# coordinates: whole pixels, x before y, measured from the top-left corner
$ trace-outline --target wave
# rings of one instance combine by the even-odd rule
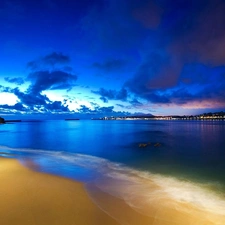
[[[213,214],[213,218],[208,216],[208,220],[214,220],[214,224],[224,224],[220,221],[225,221],[225,198],[224,193],[219,193],[214,190],[221,184],[217,183],[198,183],[187,180],[183,180],[176,178],[152,173],[148,171],[141,171],[124,165],[120,163],[112,162],[106,159],[100,157],[75,153],[70,153],[62,151],[56,151],[37,149],[12,148],[4,146],[0,146],[1,151],[6,150],[16,152],[24,152],[38,154],[42,157],[50,157],[53,159],[60,159],[64,164],[69,163],[78,167],[88,169],[95,172],[99,175],[94,182],[92,181],[91,185],[87,185],[87,190],[95,202],[105,211],[105,206],[100,203],[90,187],[94,185],[100,190],[124,201],[133,209],[143,214],[148,215],[149,210],[154,206],[154,213],[158,213],[163,208],[171,208],[178,212],[185,214],[188,216],[193,215],[195,211],[199,213],[195,215],[204,215]]]

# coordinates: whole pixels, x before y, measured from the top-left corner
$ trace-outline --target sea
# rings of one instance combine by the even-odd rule
[[[183,121],[179,120],[171,121],[148,120],[30,120],[0,125],[0,156],[18,159],[20,163],[34,170],[76,180],[84,183],[87,191],[95,203],[106,212],[110,214],[95,194],[96,189],[122,200],[130,207],[142,214],[162,218],[161,222],[154,224],[182,224],[169,217],[170,223],[165,213],[160,214],[159,209],[172,207],[189,218],[193,211],[178,209],[178,205],[165,203],[164,199],[172,199],[180,204],[190,204],[198,210],[207,214],[213,213],[214,217],[205,218],[202,223],[196,220],[183,224],[209,224],[224,225],[225,217],[225,121]],[[160,206],[154,210],[154,215],[147,211],[148,207],[160,202]]]

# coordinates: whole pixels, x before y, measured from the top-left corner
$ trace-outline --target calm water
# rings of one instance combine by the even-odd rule
[[[123,196],[129,202],[132,198],[133,194],[124,193],[125,187],[129,186],[130,193],[134,193],[140,198],[140,193],[146,193],[145,198],[149,195],[145,181],[151,180],[164,187],[167,192],[179,199],[189,202],[198,197],[198,204],[206,204],[209,209],[225,214],[225,122],[221,121],[89,121],[82,120],[78,121],[47,121],[25,122],[0,125],[0,152],[4,152],[13,153],[13,155],[6,155],[2,153],[2,156],[18,158],[21,163],[41,171],[76,179],[88,183],[96,183],[97,187],[116,196]],[[138,147],[140,143],[150,143],[147,147],[143,148]],[[106,180],[110,186],[102,185]],[[122,187],[115,191],[115,185]],[[154,146],[157,142],[161,146]]]
[[[225,123],[221,121],[207,121],[203,122],[199,121],[121,121],[87,121],[49,121],[27,122],[8,124],[0,126],[0,145],[18,149],[25,149],[30,151],[25,152],[21,151],[17,152],[18,157],[24,157],[35,150],[45,150],[63,153],[69,157],[71,153],[76,153],[95,156],[124,164],[136,168],[162,174],[179,176],[194,179],[217,181],[225,185]],[[44,167],[48,167],[48,161],[43,157],[39,163]],[[139,148],[139,143],[152,143],[144,148]],[[160,147],[153,147],[157,143],[161,143]]]

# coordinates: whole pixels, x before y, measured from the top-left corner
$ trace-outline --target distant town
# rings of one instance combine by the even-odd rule
[[[126,116],[116,117],[112,116],[110,117],[92,118],[92,120],[225,120],[225,112],[217,112],[215,113],[206,113],[198,115],[190,115],[178,116],[174,115],[168,116],[160,116],[148,115]]]

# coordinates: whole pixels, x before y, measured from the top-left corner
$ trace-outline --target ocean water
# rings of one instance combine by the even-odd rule
[[[183,224],[173,217],[169,218],[163,209],[172,210],[189,218],[194,215],[193,220],[183,222],[187,224],[225,224],[225,121],[97,121],[81,120],[79,121],[27,121],[2,125],[0,127],[0,155],[4,157],[11,157],[16,158],[23,164],[35,170],[58,175],[85,182],[88,193],[96,204],[123,224],[129,223],[117,218],[104,204],[96,193],[101,192],[107,193],[126,202],[131,208],[140,213],[154,218],[154,224]],[[191,204],[192,208],[184,206],[186,203]],[[204,216],[209,214],[213,216]]]

